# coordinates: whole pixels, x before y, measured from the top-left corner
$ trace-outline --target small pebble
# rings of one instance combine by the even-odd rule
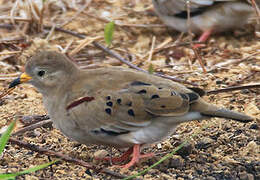
[[[222,84],[223,84],[223,81],[221,80],[216,80],[216,84],[219,84],[217,85]]]
[[[177,154],[182,156],[183,158],[183,156],[187,156],[191,154],[193,149],[194,149],[194,145],[188,142],[187,144],[183,146],[180,150],[177,151]]]
[[[95,159],[101,159],[107,157],[109,153],[107,152],[109,151],[103,150],[99,150],[95,152],[93,156],[94,156]]]
[[[248,178],[248,180],[254,180],[254,175],[252,174],[247,174]]]
[[[169,167],[174,168],[180,168],[184,166],[184,161],[182,157],[177,155],[173,155],[170,161],[169,166]]]
[[[255,124],[257,123],[253,124],[248,128],[251,129],[258,130],[259,128],[257,124]]]
[[[207,176],[207,180],[216,180],[216,178],[212,176]]]
[[[240,180],[248,180],[248,175],[246,171],[242,171],[244,172],[240,172],[239,175],[238,173]]]
[[[205,137],[203,138],[194,146],[198,149],[206,149],[211,146],[211,144],[215,141],[213,140],[212,139],[208,137]]]

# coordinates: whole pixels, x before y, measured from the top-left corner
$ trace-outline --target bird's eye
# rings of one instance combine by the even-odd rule
[[[39,77],[43,77],[45,75],[45,71],[42,70],[37,73],[37,74]]]

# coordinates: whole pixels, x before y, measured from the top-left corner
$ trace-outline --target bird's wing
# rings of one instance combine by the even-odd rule
[[[119,88],[95,90],[95,93],[88,93],[82,94],[81,98],[68,102],[67,107],[67,111],[73,114],[80,127],[81,126],[91,127],[93,131],[101,131],[113,135],[117,135],[134,131],[147,126],[157,117],[162,116],[181,116],[185,114],[189,111],[191,103],[195,102],[199,99],[199,95],[192,91],[187,90],[187,92],[179,92],[170,88],[166,85],[158,85],[152,84],[146,81],[126,81],[128,82],[114,84]]]
[[[162,13],[171,16],[187,11],[187,0],[153,0],[153,2],[157,9]],[[213,5],[218,3],[225,2],[236,1],[234,0],[190,0],[190,9],[191,13],[196,13],[194,12],[202,11],[209,7],[213,6]]]

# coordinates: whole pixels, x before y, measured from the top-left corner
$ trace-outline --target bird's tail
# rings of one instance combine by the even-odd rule
[[[221,108],[211,104],[206,103],[209,104],[206,107],[208,108],[204,109],[202,108],[200,111],[201,115],[211,117],[218,117],[230,119],[241,122],[246,123],[251,121],[255,118],[249,116],[242,113],[237,112],[229,110],[225,108]],[[203,102],[205,103],[207,102]],[[205,107],[204,105],[203,107]]]

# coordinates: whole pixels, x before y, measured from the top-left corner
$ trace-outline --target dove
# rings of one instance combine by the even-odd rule
[[[252,6],[245,0],[190,0],[190,23],[187,22],[188,17],[187,10],[187,0],[152,0],[154,7],[156,13],[161,20],[169,27],[178,31],[183,32],[188,32],[190,31],[195,34],[200,35],[198,42],[205,42],[209,37],[212,33],[216,33],[228,31],[233,29],[240,28],[247,24],[250,17],[254,16],[254,10]],[[260,0],[256,0],[256,4],[260,4]],[[196,44],[196,47],[200,47],[200,44]]]
[[[188,88],[181,84],[153,75],[127,68],[119,67],[109,67],[94,69],[82,70],[72,61],[67,57],[59,52],[42,50],[38,52],[29,59],[26,64],[24,73],[10,83],[9,88],[12,88],[22,83],[26,82],[32,84],[43,95],[43,103],[55,126],[66,136],[80,143],[88,145],[91,144],[103,145],[118,148],[130,148],[120,157],[116,157],[112,158],[112,162],[121,162],[127,160],[132,153],[131,161],[121,167],[128,168],[136,164],[141,158],[150,157],[154,154],[141,154],[140,147],[161,141],[164,138],[173,133],[178,125],[182,123],[197,120],[209,119],[212,117],[217,117],[231,119],[242,122],[251,122],[253,118],[244,114],[213,105],[204,101],[201,96],[203,92],[197,88]]]

